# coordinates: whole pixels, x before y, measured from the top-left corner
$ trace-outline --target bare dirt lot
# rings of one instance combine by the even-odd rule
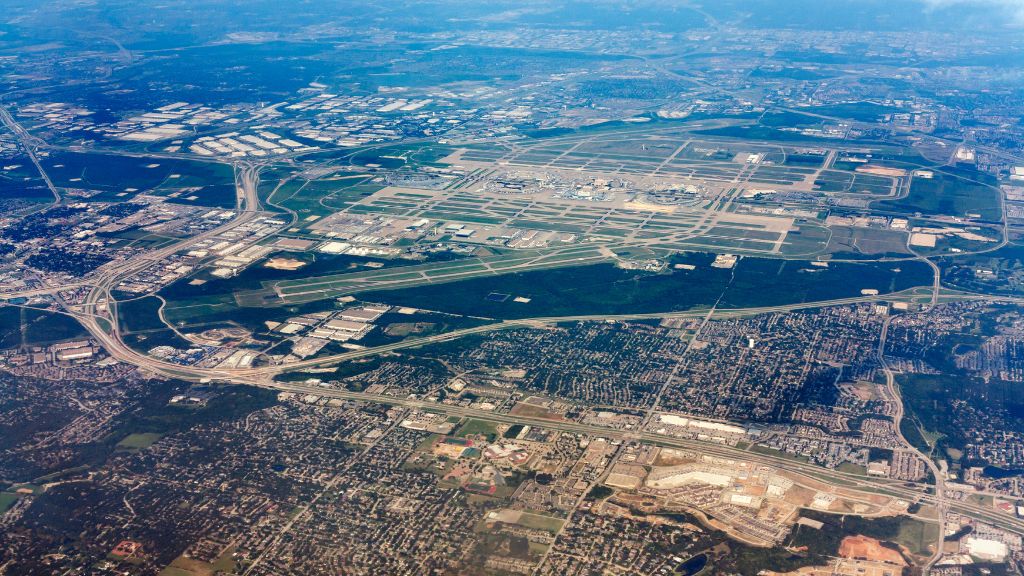
[[[903,566],[907,565],[901,554],[897,551],[883,546],[879,541],[865,536],[848,536],[842,540],[839,550],[839,556],[846,558],[874,560]]]

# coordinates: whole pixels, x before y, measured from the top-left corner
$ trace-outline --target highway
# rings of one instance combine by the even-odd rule
[[[6,108],[0,106],[0,122],[13,132],[16,137],[20,142],[26,154],[34,165],[50,191],[54,197],[53,205],[59,204],[61,200],[60,194],[40,162],[36,154],[36,149],[45,144],[43,141],[31,134],[20,125],[13,117]]]
[[[483,410],[437,403],[410,397],[396,397],[324,387],[312,384],[276,382],[255,384],[260,386],[297,394],[377,403],[439,413],[451,416],[480,419],[503,424],[521,424],[567,432],[600,436],[608,438],[642,442],[668,447],[692,450],[719,457],[755,462],[798,473],[838,486],[859,489],[900,498],[910,502],[919,501],[937,506],[939,498],[926,492],[928,485],[867,476],[828,469],[788,457],[759,453],[717,443],[693,440],[649,432],[625,431],[571,421],[553,420],[519,415],[501,414]],[[947,504],[949,510],[996,523],[1009,530],[1024,535],[1024,520],[969,502],[952,502]]]
[[[110,293],[122,280],[140,272],[173,254],[249,222],[261,214],[257,191],[259,180],[259,165],[243,165],[236,167],[237,217],[222,225],[197,235],[162,248],[156,249],[121,263],[106,276],[96,282],[81,307],[81,311],[68,310],[82,322],[84,326],[115,358],[122,359],[132,356],[131,351],[120,339],[116,303]]]
[[[95,312],[79,314],[90,333],[103,345],[112,357],[162,376],[197,381],[214,381],[258,386],[283,392],[385,404],[435,412],[462,418],[469,417],[507,424],[526,424],[568,432],[601,436],[694,450],[721,457],[752,461],[806,475],[837,486],[845,486],[900,498],[910,502],[918,501],[1002,525],[1024,535],[1024,521],[969,502],[944,503],[940,484],[936,494],[928,494],[929,486],[880,478],[872,478],[827,469],[787,457],[752,452],[736,447],[679,438],[651,432],[622,431],[569,421],[559,421],[504,414],[425,401],[417,398],[403,398],[328,388],[315,384],[273,381],[273,376],[284,372],[321,366],[500,330],[542,327],[569,321],[633,320],[670,317],[720,318],[884,300],[903,301],[919,297],[914,291],[882,297],[870,296],[779,306],[738,309],[695,310],[683,312],[601,316],[550,317],[503,321],[429,337],[408,339],[404,341],[286,365],[238,369],[202,368],[178,365],[147,356],[132,349],[121,341],[115,322],[108,332],[101,323],[102,315]],[[104,301],[115,282],[108,280],[93,292],[101,296],[91,301],[96,305]],[[976,299],[974,295],[956,295],[943,298]]]
[[[885,301],[910,301],[919,297],[913,290],[882,296],[866,296],[773,306],[731,309],[695,309],[686,311],[613,315],[585,315],[554,317],[540,317],[500,321],[424,337],[410,338],[397,342],[284,364],[244,368],[201,368],[176,364],[146,355],[133,349],[122,341],[114,323],[114,330],[105,330],[100,323],[113,321],[100,311],[107,296],[90,297],[90,307],[81,312],[68,311],[84,322],[90,333],[100,341],[112,356],[158,374],[198,381],[219,380],[243,384],[268,381],[275,375],[307,369],[333,365],[352,360],[385,354],[399,350],[424,346],[496,331],[524,328],[538,328],[567,322],[590,321],[630,321],[667,318],[700,318],[719,319],[833,306]],[[991,299],[970,295],[946,295],[944,299],[953,300]],[[112,286],[110,282],[102,282],[108,291]]]
[[[926,574],[941,557],[946,512],[960,513],[1024,535],[1024,520],[972,501],[958,501],[946,496],[945,477],[933,459],[906,440],[899,427],[905,413],[896,376],[884,356],[892,317],[883,320],[876,354],[886,389],[896,408],[892,419],[901,445],[894,448],[915,453],[922,458],[934,477],[934,484],[908,482],[828,469],[783,455],[761,453],[739,447],[660,434],[648,430],[671,379],[660,389],[644,415],[642,430],[619,430],[591,424],[500,413],[424,400],[415,396],[389,396],[329,387],[313,382],[281,382],[274,378],[289,372],[299,372],[508,330],[541,329],[568,322],[634,321],[667,318],[693,318],[703,326],[712,320],[825,307],[880,302],[913,302],[930,308],[947,301],[997,301],[1021,303],[1019,298],[999,298],[944,290],[938,262],[908,246],[913,260],[924,261],[932,271],[930,286],[879,296],[864,296],[773,306],[725,309],[714,306],[684,311],[611,315],[579,315],[490,321],[479,326],[288,363],[241,368],[207,368],[174,364],[133,349],[123,339],[114,291],[126,279],[158,265],[168,257],[272,213],[263,208],[258,193],[262,163],[236,163],[235,168],[236,218],[218,227],[118,263],[86,282],[0,293],[0,299],[52,295],[63,313],[75,317],[112,358],[154,375],[190,381],[250,385],[283,392],[378,404],[439,413],[449,417],[478,419],[503,424],[521,424],[559,431],[696,451],[713,456],[753,462],[819,480],[837,488],[849,488],[925,504],[937,511],[940,529],[936,547],[925,568]],[[469,270],[432,274],[424,271],[408,281],[377,276],[365,279],[314,278],[300,284],[274,286],[283,302],[298,303],[373,288],[392,288],[404,285],[446,281],[546,267],[545,256],[509,267],[482,264],[484,271]],[[668,231],[662,238],[640,239],[631,232],[622,245],[640,247],[669,242],[684,244],[709,234],[727,214],[736,195],[726,192],[717,208],[703,212],[691,228]],[[53,195],[53,206],[62,203],[61,195],[36,155],[48,145],[24,129],[6,109],[0,106],[0,122],[14,134]],[[655,62],[648,62],[668,77],[676,77],[714,92],[735,96],[731,91],[705,79],[670,71]],[[265,551],[273,550],[293,524],[341,479],[341,474],[292,517]],[[154,153],[100,152],[125,156],[187,158],[204,162],[222,161],[194,155]],[[770,108],[874,129],[872,124],[775,106]],[[89,288],[82,305],[63,304],[60,291]],[[572,264],[609,260],[606,254],[580,256]],[[991,251],[1008,243],[1006,213],[1003,209],[1002,242],[983,251]],[[733,182],[736,186],[749,183],[751,172],[741,168]],[[578,135],[544,140],[543,145],[576,139],[604,138]],[[686,146],[682,145],[654,169],[655,176]],[[131,64],[132,54],[111,37],[125,61]],[[347,156],[349,160],[360,151],[394,145],[389,143],[359,148]],[[260,554],[245,571],[253,573],[263,560]],[[976,149],[1008,157],[1003,151],[978,145]],[[939,138],[914,129],[905,132],[933,140]],[[722,26],[711,17],[700,11],[714,30]],[[735,248],[734,253],[745,254],[761,252],[751,248]],[[779,239],[772,250],[777,257],[783,238]],[[566,254],[578,249],[574,247],[553,252]],[[299,215],[286,209],[296,223]],[[364,449],[367,453],[383,435]],[[650,126],[635,129],[652,132]],[[674,127],[654,130],[679,131]],[[909,191],[910,179],[903,182]],[[344,282],[355,282],[351,289]]]

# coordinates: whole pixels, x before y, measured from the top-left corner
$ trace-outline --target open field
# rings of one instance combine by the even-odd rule
[[[234,569],[235,563],[232,555],[234,551],[232,547],[228,547],[215,562],[209,563],[182,556],[175,559],[172,563],[159,573],[160,576],[212,576],[230,571]]]
[[[444,284],[424,285],[401,289],[357,293],[360,299],[416,307],[430,307],[448,312],[489,316],[497,318],[519,318],[537,316],[569,316],[577,314],[669,312],[716,305],[723,308],[774,305],[860,295],[862,289],[874,289],[887,293],[930,283],[930,273],[925,265],[907,261],[899,266],[871,263],[833,263],[826,268],[808,266],[806,262],[750,258],[741,259],[733,271],[709,267],[713,256],[698,253],[675,256],[671,263],[697,266],[695,270],[671,269],[660,274],[626,270],[607,264],[591,265],[477,278]],[[509,294],[510,298],[495,301],[491,294]],[[529,302],[515,301],[515,297],[528,298]]]
[[[6,511],[15,504],[21,495],[11,492],[0,492],[0,514]]]
[[[160,439],[164,435],[157,433],[132,433],[116,444],[116,448],[124,450],[138,450],[147,448]]]
[[[122,202],[130,200],[141,192],[167,198],[170,202],[205,206],[230,208],[235,206],[235,186],[233,170],[229,165],[188,160],[135,156],[67,152],[50,156],[44,163],[48,173],[56,186],[69,189],[84,188],[101,192],[91,197],[90,201]]]
[[[937,174],[930,178],[915,177],[910,187],[909,196],[901,200],[883,201],[874,204],[879,208],[914,214],[966,217],[973,215],[978,218],[990,222],[998,221],[1001,216],[1000,196],[998,190],[989,184],[976,180],[981,174],[974,173],[961,176],[957,175]]]
[[[0,306],[0,346],[16,346],[20,345],[33,346],[45,345],[86,336],[85,330],[75,318],[65,314],[36,308],[9,306]]]

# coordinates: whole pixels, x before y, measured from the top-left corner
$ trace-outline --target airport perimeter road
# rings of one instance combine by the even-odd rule
[[[93,337],[101,343],[112,357],[161,375],[196,381],[222,380],[228,382],[247,384],[268,380],[277,374],[333,365],[352,360],[380,355],[403,349],[410,349],[496,331],[524,328],[540,328],[566,322],[589,321],[623,321],[668,318],[733,318],[775,312],[781,312],[871,302],[912,300],[919,296],[912,290],[881,296],[866,296],[774,306],[709,310],[705,308],[684,311],[612,315],[583,315],[559,317],[542,317],[507,320],[420,338],[411,338],[393,343],[285,364],[245,368],[202,368],[175,364],[148,356],[127,346],[121,338],[115,314],[108,317],[101,313],[101,305],[109,300],[109,290],[116,284],[115,279],[101,282],[88,297],[83,311],[67,311],[80,320]],[[943,300],[1006,300],[968,294],[943,295]]]
[[[100,324],[109,320],[96,312],[96,306],[106,300],[93,298],[100,290],[94,290],[88,302],[93,308],[80,312],[68,312],[80,319],[92,335],[104,345],[110,355],[117,359],[163,375],[192,380],[220,380],[239,383],[251,383],[268,379],[278,374],[331,365],[352,360],[384,354],[402,349],[415,348],[496,331],[523,328],[540,328],[566,322],[587,321],[623,321],[666,318],[708,317],[716,319],[740,317],[775,312],[781,312],[869,302],[892,301],[906,301],[914,297],[912,290],[884,296],[867,296],[775,306],[729,309],[717,309],[712,312],[705,308],[684,311],[614,315],[584,315],[560,317],[544,317],[507,320],[420,338],[411,338],[393,343],[285,364],[246,368],[200,368],[175,364],[148,356],[129,347],[122,341],[116,322],[107,330]],[[979,298],[972,295],[953,295],[946,298],[964,300]],[[106,281],[103,285],[108,291],[112,284]]]
[[[911,289],[903,292],[880,296],[865,296],[773,306],[727,309],[717,308],[709,313],[708,307],[683,311],[610,315],[584,315],[557,317],[542,317],[508,320],[421,338],[413,338],[394,343],[281,365],[244,369],[225,370],[225,374],[235,375],[249,378],[272,375],[309,368],[328,366],[342,362],[408,348],[414,348],[482,333],[521,328],[539,328],[567,322],[588,321],[592,322],[637,320],[671,318],[703,318],[718,319],[742,317],[775,312],[783,312],[862,303],[909,301],[918,297]],[[963,294],[943,296],[949,300],[994,300],[988,297]]]
[[[1024,520],[1005,515],[978,504],[946,501],[940,491],[936,494],[930,493],[931,486],[861,476],[827,469],[780,455],[761,454],[730,446],[685,439],[649,432],[621,431],[592,425],[503,414],[424,401],[416,398],[399,398],[323,387],[315,384],[278,382],[273,379],[274,375],[292,370],[329,364],[450,340],[497,330],[531,327],[542,328],[561,322],[584,320],[623,320],[670,317],[701,317],[710,314],[707,309],[683,312],[627,315],[608,317],[582,316],[523,319],[496,323],[425,338],[420,338],[290,365],[264,367],[241,370],[180,366],[147,356],[130,348],[122,341],[116,323],[105,330],[98,315],[76,315],[112,357],[159,375],[179,379],[253,385],[278,391],[393,405],[463,417],[471,417],[505,424],[528,424],[562,431],[603,436],[670,447],[689,449],[720,457],[757,462],[805,475],[834,486],[851,488],[885,495],[911,502],[917,501],[993,523],[1024,535]],[[902,296],[855,298],[781,306],[715,311],[714,317],[728,317],[863,302],[907,299]],[[960,295],[959,299],[974,299],[972,295]]]

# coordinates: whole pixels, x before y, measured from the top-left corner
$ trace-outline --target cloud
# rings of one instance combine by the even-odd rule
[[[1024,0],[922,0],[925,5],[934,10],[957,7],[972,7],[982,9],[993,9],[1010,18],[1010,23],[1017,25],[1024,25]]]

